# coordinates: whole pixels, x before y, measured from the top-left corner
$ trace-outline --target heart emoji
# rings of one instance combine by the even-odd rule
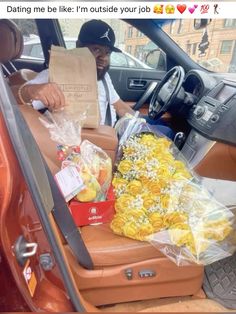
[[[177,6],[177,10],[182,14],[186,9],[186,5],[184,4],[178,4]]]
[[[190,7],[189,9],[188,7],[189,12],[192,14],[195,10],[195,8],[194,7]]]
[[[194,6],[195,10],[198,6],[196,3]]]

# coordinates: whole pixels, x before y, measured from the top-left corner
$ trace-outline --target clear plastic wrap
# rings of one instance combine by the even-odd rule
[[[195,263],[207,265],[230,255],[236,250],[235,223],[235,216],[231,210],[218,202],[214,198],[202,185],[200,180],[189,168],[178,150],[172,142],[164,136],[159,136],[149,132],[135,134],[131,132],[132,136],[128,136],[121,147],[120,159],[117,164],[117,170],[114,176],[113,181],[116,197],[115,207],[116,213],[111,223],[112,230],[117,234],[129,237],[137,240],[150,242],[178,265],[184,265]],[[143,131],[143,125],[139,124],[139,130]],[[132,117],[133,124],[136,120]]]
[[[80,148],[81,156],[85,163],[88,167],[90,171],[91,174],[95,177],[101,188],[101,192],[99,196],[98,200],[101,201],[106,199],[107,192],[111,184],[112,176],[112,162],[110,157],[104,151],[104,150],[88,141],[89,140],[84,140],[81,145]]]
[[[127,113],[121,118],[116,122],[115,128],[119,141],[119,146],[123,145],[130,135],[138,133],[140,133],[141,128],[143,130],[147,127],[146,120],[143,118],[139,117],[139,113],[137,110],[134,115]]]
[[[64,145],[70,147],[75,146],[79,146],[81,142],[81,131],[84,121],[86,117],[86,112],[80,115],[73,116],[67,113],[63,110],[64,111],[58,111],[52,113],[48,111],[41,117],[39,119],[44,126],[49,129],[50,135],[52,140],[59,144]]]
[[[112,164],[111,159],[101,148],[86,140],[81,143],[81,130],[86,114],[81,115],[76,118],[62,111],[60,112],[52,113],[48,112],[47,116],[39,119],[44,126],[48,129],[52,140],[57,143],[57,158],[62,161],[61,168],[62,170],[66,167],[75,167],[77,170],[83,182],[84,187],[75,197],[75,199],[81,202],[85,202],[102,201],[106,199],[107,192],[111,183],[112,175]]]

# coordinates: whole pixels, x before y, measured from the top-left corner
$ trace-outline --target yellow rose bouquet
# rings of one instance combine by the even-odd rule
[[[215,200],[208,191],[201,186],[200,180],[187,168],[186,161],[175,158],[177,149],[170,140],[164,137],[157,136],[152,133],[146,133],[132,134],[122,145],[122,156],[117,165],[117,169],[114,175],[113,182],[116,197],[115,206],[116,213],[111,223],[111,228],[113,232],[119,235],[142,241],[149,241],[166,255],[179,265],[184,265],[193,262],[206,265],[231,255],[235,249],[234,216],[230,210]]]

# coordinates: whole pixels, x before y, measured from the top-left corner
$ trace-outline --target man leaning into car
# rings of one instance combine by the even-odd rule
[[[82,25],[76,44],[76,47],[87,47],[92,53],[96,60],[98,87],[98,94],[101,119],[100,124],[107,124],[114,126],[117,116],[121,117],[126,113],[134,114],[134,110],[127,104],[121,100],[114,87],[108,72],[110,64],[110,56],[113,51],[117,52],[121,52],[121,50],[114,46],[115,42],[115,35],[113,30],[106,22],[99,20],[90,20]],[[48,69],[41,71],[34,79],[19,88],[18,97],[18,101],[26,103],[32,102],[33,107],[37,110],[42,111],[47,108],[51,111],[59,110],[65,106],[65,98],[59,86],[55,83],[48,83]],[[173,134],[171,129],[162,125],[158,125],[157,129],[166,135],[172,138]],[[110,106],[110,121],[107,123],[107,106]]]

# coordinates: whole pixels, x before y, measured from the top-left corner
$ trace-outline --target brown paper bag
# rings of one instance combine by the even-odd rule
[[[97,75],[95,59],[88,48],[78,48],[67,50],[62,47],[52,46],[51,48],[49,70],[49,81],[57,83],[62,90],[65,96],[67,106],[65,107],[65,111],[73,116],[76,115],[80,115],[86,112],[86,118],[83,127],[90,128],[97,128],[100,123],[100,114],[98,102],[97,85]]]

